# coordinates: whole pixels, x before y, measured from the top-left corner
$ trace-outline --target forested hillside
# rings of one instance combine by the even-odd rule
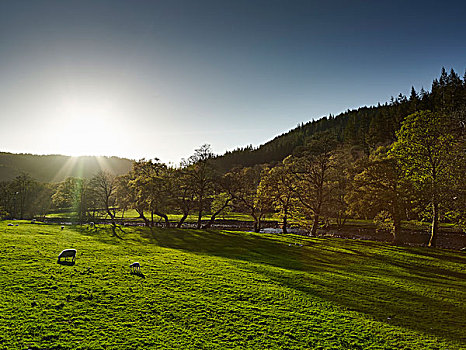
[[[216,158],[215,162],[219,169],[226,171],[236,166],[252,166],[257,164],[272,163],[283,159],[294,152],[299,146],[303,146],[310,138],[315,137],[324,132],[331,133],[341,143],[360,147],[367,153],[382,145],[390,144],[396,140],[396,133],[406,116],[420,110],[430,110],[436,112],[449,112],[466,107],[466,73],[462,79],[453,69],[448,73],[443,67],[440,77],[434,80],[430,92],[423,89],[417,93],[413,86],[409,97],[399,94],[396,98],[392,97],[390,101],[382,105],[367,107],[362,107],[355,110],[349,110],[336,116],[330,116],[302,124],[291,130],[256,148],[251,147],[239,148]]]
[[[22,173],[26,173],[36,180],[43,182],[59,182],[70,176],[76,177],[89,178],[101,170],[108,171],[116,175],[126,174],[131,168],[132,161],[128,159],[113,157],[94,157],[90,156],[74,157],[59,155],[47,155],[17,154],[0,152],[0,181],[5,181],[13,179]]]

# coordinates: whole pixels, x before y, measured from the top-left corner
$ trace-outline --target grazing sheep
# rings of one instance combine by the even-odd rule
[[[14,226],[14,224],[10,223],[9,222],[7,226]]]
[[[131,272],[141,273],[140,272],[140,263],[138,262],[132,262],[134,263],[130,264]]]
[[[63,226],[61,226],[61,230],[62,230],[66,227]]]
[[[72,262],[75,262],[77,250],[75,249],[65,249],[59,254],[58,259],[58,263],[60,263],[60,259],[63,258],[67,261],[67,258],[70,257],[72,258]]]
[[[94,222],[90,222],[89,225],[92,229],[93,228],[95,227],[95,223]]]

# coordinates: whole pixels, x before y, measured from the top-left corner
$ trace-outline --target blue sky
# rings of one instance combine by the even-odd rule
[[[466,67],[466,4],[458,1],[113,1],[0,1],[0,150],[12,152],[106,155],[114,155],[135,158],[158,158],[176,163],[203,143],[210,143],[216,153],[250,144],[259,145],[303,122],[366,105],[382,103],[401,93],[408,94],[411,87],[428,89],[442,67],[453,68],[462,76]]]

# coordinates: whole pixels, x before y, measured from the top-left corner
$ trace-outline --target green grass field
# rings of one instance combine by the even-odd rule
[[[387,244],[363,241],[218,231],[135,228],[125,228],[121,240],[112,237],[106,229],[93,230],[68,227],[61,231],[59,225],[42,225],[15,221],[19,226],[10,226],[0,221],[0,349],[248,349],[466,349],[466,278],[464,253],[437,249],[395,247]],[[57,255],[64,248],[77,248],[78,256],[75,266],[57,265]],[[142,276],[130,274],[129,263],[139,261],[142,266]]]

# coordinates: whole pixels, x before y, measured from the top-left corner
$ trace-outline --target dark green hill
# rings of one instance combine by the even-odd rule
[[[397,98],[392,97],[390,102],[369,107],[363,107],[353,110],[349,110],[336,116],[330,116],[302,124],[291,130],[256,148],[251,146],[234,150],[217,157],[214,161],[217,167],[224,172],[236,166],[249,166],[280,161],[295,151],[295,149],[305,144],[307,140],[324,132],[333,134],[340,143],[360,147],[367,152],[381,145],[389,144],[395,140],[395,134],[406,116],[420,110],[441,111],[447,113],[466,107],[466,75],[462,80],[453,69],[448,74],[443,67],[440,77],[434,80],[430,91],[421,90],[418,94],[412,87],[410,97],[399,94]]]
[[[63,180],[69,176],[89,178],[101,170],[108,171],[117,175],[123,174],[128,172],[132,165],[132,161],[128,159],[115,157],[96,157],[90,156],[74,157],[59,155],[45,155],[19,154],[0,152],[0,181],[10,180],[24,172],[30,174],[34,179],[44,182],[58,182]]]

